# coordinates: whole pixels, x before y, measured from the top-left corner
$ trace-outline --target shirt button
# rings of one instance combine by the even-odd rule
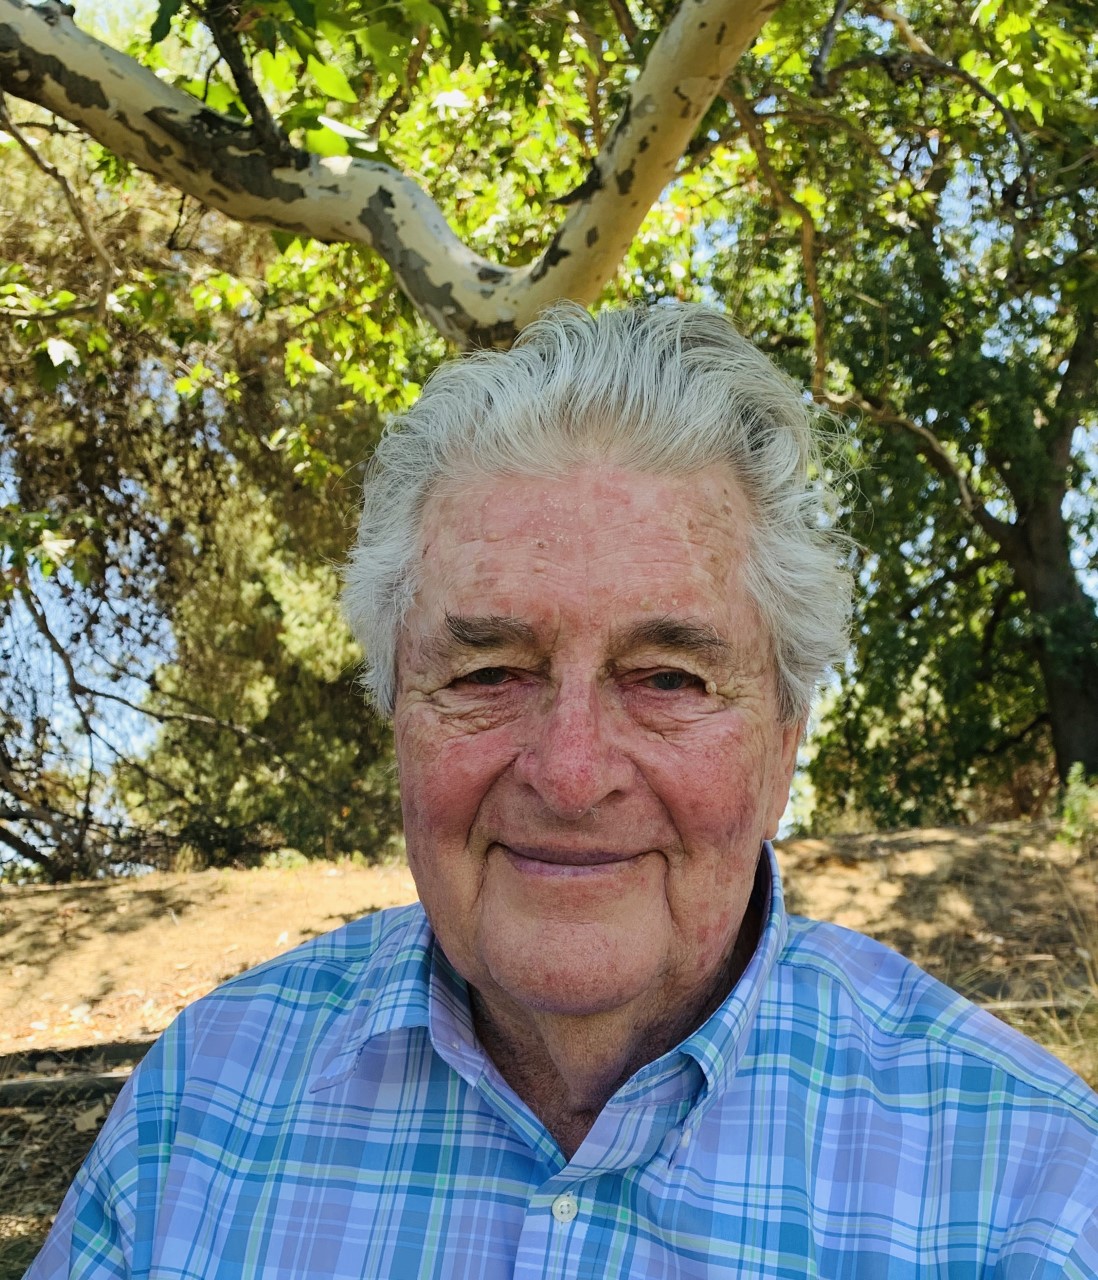
[[[551,1207],[554,1218],[560,1223],[567,1224],[574,1220],[578,1213],[578,1205],[576,1200],[570,1193],[564,1193],[554,1200]]]

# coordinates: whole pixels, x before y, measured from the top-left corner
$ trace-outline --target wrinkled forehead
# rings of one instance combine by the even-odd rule
[[[565,544],[619,530],[626,524],[634,525],[641,540],[649,528],[653,538],[677,528],[687,540],[701,539],[704,533],[726,532],[730,569],[743,553],[752,518],[746,496],[731,469],[721,463],[671,476],[639,471],[603,459],[550,474],[511,472],[441,479],[425,499],[420,527],[421,549],[440,539],[462,538],[492,542],[542,538]],[[524,493],[537,500],[522,501]]]
[[[597,631],[633,626],[659,617],[691,619],[725,636],[750,633],[758,643],[757,613],[745,580],[750,537],[746,502],[724,467],[672,478],[605,466],[587,468],[566,476],[493,476],[437,489],[426,506],[418,554],[415,598],[405,619],[404,638],[437,631],[447,615],[541,618],[572,616]]]

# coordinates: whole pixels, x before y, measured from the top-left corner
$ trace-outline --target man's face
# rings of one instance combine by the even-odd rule
[[[774,834],[788,794],[800,730],[780,724],[770,645],[743,581],[749,514],[737,483],[722,466],[683,478],[664,479],[603,464],[557,479],[498,477],[432,496],[426,508],[421,555],[422,583],[399,644],[395,731],[409,861],[424,906],[449,961],[487,1000],[538,1013],[585,1014],[628,1008],[646,1026],[707,995],[724,971],[747,907],[762,839]]]

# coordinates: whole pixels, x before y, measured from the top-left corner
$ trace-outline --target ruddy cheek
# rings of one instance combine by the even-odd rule
[[[699,918],[694,929],[693,941],[698,950],[704,953],[722,952],[727,949],[733,933],[733,925],[738,929],[739,923],[735,918],[736,912],[730,907],[714,916]]]

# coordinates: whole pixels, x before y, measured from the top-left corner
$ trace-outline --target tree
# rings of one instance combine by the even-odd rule
[[[828,194],[812,218],[817,238],[844,224],[849,237],[843,253],[825,252],[818,298],[841,323],[817,324],[833,363],[825,402],[863,415],[862,501],[852,512],[870,586],[860,605],[856,655],[818,759],[817,778],[834,798],[842,772],[878,814],[907,818],[957,813],[963,785],[1023,764],[1050,739],[1061,780],[1077,759],[1092,774],[1098,766],[1098,617],[1077,570],[1094,563],[1092,464],[1098,415],[1098,223],[1095,218],[1098,44],[1080,14],[1069,7],[986,1],[966,23],[959,13],[927,7],[908,28],[890,8],[877,10],[905,40],[904,52],[871,51],[839,29],[829,59],[826,36],[806,78],[818,99],[868,99],[884,83],[889,99],[874,98],[868,147],[848,117],[841,137],[772,156],[768,184],[779,203],[798,180]],[[841,156],[858,187],[843,178]]]
[[[972,812],[964,793],[1000,785],[1052,747],[1062,775],[1075,758],[1098,771],[1098,621],[1082,582],[1094,550],[1092,471],[1095,392],[1095,35],[1070,6],[1033,0],[982,0],[973,14],[960,4],[784,1],[753,48],[735,60],[767,15],[749,5],[712,26],[711,6],[692,0],[675,10],[609,0],[571,9],[478,2],[453,11],[425,3],[376,7],[268,0],[248,6],[161,4],[151,37],[117,53],[78,30],[61,8],[0,0],[0,89],[50,109],[111,150],[86,149],[96,212],[130,181],[119,156],[238,220],[279,227],[279,250],[255,266],[255,305],[299,315],[284,366],[305,385],[335,369],[354,394],[375,400],[421,378],[441,349],[413,319],[412,308],[458,345],[505,341],[548,298],[702,297],[722,302],[748,332],[856,427],[849,448],[861,475],[848,506],[866,592],[859,612],[855,656],[824,727],[813,772],[829,806],[855,805],[888,822]],[[116,307],[125,274],[105,251],[90,279],[27,339],[47,374],[72,307]],[[319,465],[323,453],[291,421],[286,439]],[[189,243],[222,244],[208,217]],[[187,197],[179,221],[198,220]]]
[[[385,106],[400,100],[418,77],[428,77],[443,44],[457,60],[490,49],[499,58],[510,91],[526,95],[566,57],[585,72],[619,56],[623,35],[609,26],[612,8],[575,21],[582,41],[567,40],[566,14],[551,8],[543,16],[516,4],[494,25],[497,5],[487,0],[447,15],[427,0],[400,9],[277,1],[247,8],[219,1],[195,7],[183,27],[190,39],[201,21],[230,77],[218,105],[239,111],[239,118],[211,111],[208,103],[81,32],[60,0],[37,6],[22,0],[4,0],[0,12],[0,86],[77,124],[124,158],[223,213],[328,242],[364,243],[383,256],[414,305],[446,336],[463,343],[505,342],[547,303],[565,296],[591,302],[616,268],[648,209],[674,174],[679,159],[738,58],[760,29],[773,0],[742,0],[731,11],[725,0],[685,0],[654,39],[634,81],[605,77],[624,100],[615,125],[591,154],[583,182],[567,196],[570,208],[537,260],[513,267],[483,258],[459,240],[433,200],[400,169],[363,154],[374,152]],[[363,129],[325,116],[330,100],[359,105],[352,82],[382,80],[387,97]],[[157,43],[183,6],[177,0],[163,0],[151,38]],[[333,150],[327,131],[344,141],[336,158],[309,150],[309,133],[323,150]],[[277,93],[266,95],[256,77],[259,64]],[[597,74],[589,83],[595,107],[604,83]],[[543,70],[535,61],[542,41]],[[322,35],[332,48],[322,55]]]
[[[0,467],[6,502],[0,510],[0,861],[58,882],[126,865],[249,863],[285,845],[334,854],[382,853],[399,828],[388,733],[354,694],[353,645],[339,617],[337,571],[356,494],[346,474],[372,448],[379,422],[374,405],[355,401],[300,345],[301,310],[251,293],[247,273],[267,250],[266,238],[228,226],[210,228],[199,271],[187,249],[164,250],[175,216],[150,212],[143,180],[133,181],[92,229],[117,266],[108,307],[77,303],[101,288],[98,270],[54,183],[35,167],[10,165],[0,239],[15,261],[0,268],[0,304],[10,321],[0,331]],[[216,236],[223,259],[210,260],[209,246]]]

